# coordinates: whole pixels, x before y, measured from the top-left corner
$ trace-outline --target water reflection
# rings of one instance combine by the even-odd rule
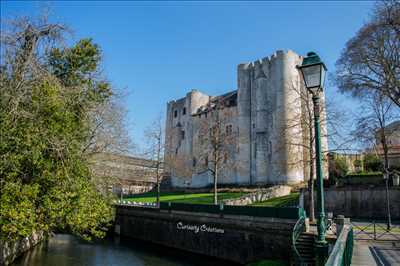
[[[105,266],[161,266],[206,265],[233,265],[229,262],[221,261],[211,258],[154,245],[131,239],[123,239],[117,238],[104,240],[93,243],[88,243],[70,235],[64,234],[59,234],[37,246],[16,261],[12,266]]]

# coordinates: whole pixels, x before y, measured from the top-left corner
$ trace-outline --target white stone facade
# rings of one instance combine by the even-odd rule
[[[183,98],[169,102],[167,106],[166,129],[166,160],[173,158],[180,163],[179,168],[190,169],[189,171],[178,171],[176,165],[166,165],[166,170],[170,172],[172,185],[176,187],[204,187],[213,184],[213,177],[204,165],[204,158],[209,152],[201,142],[202,138],[200,128],[202,124],[207,123],[211,118],[205,107],[217,99],[222,99],[226,104],[224,109],[220,111],[224,124],[232,133],[234,137],[233,143],[229,143],[226,165],[220,172],[218,183],[230,185],[252,185],[297,184],[303,182],[307,177],[308,170],[306,161],[308,157],[308,151],[302,146],[307,140],[308,134],[303,122],[305,106],[304,98],[298,95],[305,92],[301,74],[296,66],[302,64],[302,57],[290,51],[278,51],[271,56],[254,62],[238,65],[238,90],[216,97],[207,95],[196,90],[192,90]],[[322,142],[322,149],[327,151],[327,141],[325,133]],[[322,123],[322,133],[326,132],[325,123]]]

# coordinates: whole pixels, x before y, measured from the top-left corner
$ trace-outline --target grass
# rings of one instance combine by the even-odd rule
[[[251,206],[270,207],[282,207],[293,206],[297,206],[299,198],[299,193],[297,192],[293,193],[292,193],[286,196],[278,197],[270,199],[265,201],[252,204],[251,205]]]
[[[198,204],[213,204],[214,200],[214,196],[213,193],[196,193],[186,194],[183,192],[162,192],[160,197],[160,201],[167,202],[187,203]],[[149,192],[128,197],[123,200],[131,201],[147,203],[151,203],[156,202],[156,192],[152,191],[153,192]],[[237,198],[248,193],[244,192],[218,192],[218,201],[228,199]]]

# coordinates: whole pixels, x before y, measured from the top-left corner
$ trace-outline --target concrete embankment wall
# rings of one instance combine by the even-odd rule
[[[333,212],[334,215],[344,215],[344,217],[370,219],[386,219],[387,215],[386,202],[386,194],[385,187],[375,187],[371,188],[365,187],[347,187],[343,188],[332,188],[326,189],[324,194],[325,198],[325,210],[328,212]],[[390,208],[392,219],[400,220],[400,188],[396,187],[389,188]],[[308,192],[304,191],[304,209],[308,211]],[[314,198],[316,199],[316,193]]]
[[[116,227],[116,232],[122,235],[192,252],[240,263],[246,263],[262,259],[281,259],[288,260],[291,254],[292,232],[297,219],[289,219],[218,214],[177,211],[135,207],[117,206]]]
[[[8,265],[12,263],[15,259],[36,245],[45,238],[43,232],[37,232],[39,233],[34,233],[30,236],[28,237],[22,238],[16,241],[0,241],[0,265]]]

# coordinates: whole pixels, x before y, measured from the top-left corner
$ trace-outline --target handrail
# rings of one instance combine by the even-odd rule
[[[298,264],[302,265],[302,258],[299,252],[296,247],[296,244],[297,240],[301,234],[303,231],[304,233],[305,225],[305,217],[302,215],[298,220],[295,225],[293,229],[292,238],[292,248],[294,252],[295,256],[296,264]]]
[[[351,265],[353,248],[353,229],[351,225],[345,224],[343,229],[340,233],[325,265],[326,266],[347,266]]]

